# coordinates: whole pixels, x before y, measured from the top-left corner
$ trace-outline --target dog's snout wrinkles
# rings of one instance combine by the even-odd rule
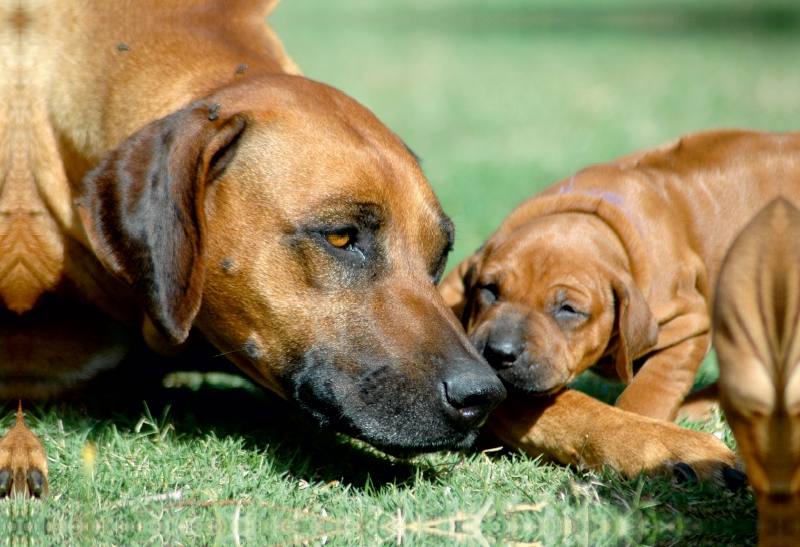
[[[458,421],[468,427],[479,427],[485,421],[489,414],[506,396],[505,388],[493,372],[484,365],[477,364],[459,367],[444,380],[444,387],[446,403],[456,411]]]

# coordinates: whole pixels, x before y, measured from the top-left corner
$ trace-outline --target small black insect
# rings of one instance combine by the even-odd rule
[[[119,44],[118,46],[118,50],[121,51],[129,51],[130,49],[130,47],[124,44]]]
[[[212,113],[217,112],[221,105],[220,103],[215,103],[210,107],[209,111]]]
[[[211,121],[215,120],[219,118],[219,113],[217,112],[212,112],[208,117],[209,120]]]
[[[240,64],[235,70],[236,73],[239,74],[243,73],[248,67],[246,64]]]

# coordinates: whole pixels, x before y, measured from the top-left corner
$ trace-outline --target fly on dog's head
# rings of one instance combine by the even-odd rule
[[[145,137],[131,137],[86,179],[82,203],[87,231],[104,263],[136,289],[154,326],[175,343],[194,325],[258,382],[301,405],[320,421],[391,451],[418,450],[469,445],[487,414],[505,395],[501,384],[472,347],[435,288],[452,242],[453,230],[409,150],[368,111],[336,90],[301,78],[278,76],[243,83],[145,128]],[[168,209],[172,219],[146,226],[144,212],[135,224],[126,218],[128,211],[146,211],[148,194],[162,198],[158,207]],[[191,157],[171,157],[170,146],[191,152]],[[131,234],[119,233],[121,227],[135,233],[136,249],[126,242]],[[217,116],[211,121],[207,110],[218,102]],[[158,141],[142,153],[142,142]],[[129,174],[133,164],[141,175]]]

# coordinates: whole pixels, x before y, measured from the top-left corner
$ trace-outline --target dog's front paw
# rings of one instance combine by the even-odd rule
[[[711,480],[718,484],[734,488],[737,482],[741,483],[745,480],[743,474],[736,469],[741,465],[735,454],[720,440],[712,434],[689,430],[672,423],[653,420],[639,423],[636,428],[628,428],[630,450],[625,450],[617,467],[624,475],[632,476],[641,471],[656,473],[672,473],[678,482],[691,482]]]
[[[17,413],[16,423],[0,440],[0,497],[14,496],[42,498],[49,493],[47,460],[43,446],[37,436],[25,426],[21,403]]]
[[[723,470],[737,468],[737,457],[724,443],[713,435],[683,428],[673,423],[650,418],[607,405],[583,393],[572,390],[564,390],[551,397],[518,396],[512,393],[490,416],[487,427],[492,434],[508,446],[520,449],[533,456],[543,456],[548,459],[582,468],[593,468],[608,465],[630,479],[642,473],[653,474],[683,473],[688,480],[719,479],[720,483],[725,481]]]

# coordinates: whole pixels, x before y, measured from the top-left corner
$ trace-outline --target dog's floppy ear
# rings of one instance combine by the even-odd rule
[[[475,271],[479,253],[475,253],[464,260],[450,272],[440,284],[438,289],[447,304],[451,308],[458,319],[466,326],[469,318],[463,317],[466,304],[467,304],[469,295],[468,293],[472,283],[471,279],[476,272]]]
[[[657,322],[650,309],[644,296],[632,278],[628,275],[626,279],[617,278],[612,283],[613,290],[617,301],[617,326],[619,338],[619,346],[616,359],[616,370],[622,382],[629,383],[633,377],[633,359],[657,344],[659,331]]]
[[[109,153],[84,178],[76,200],[83,224],[93,249],[106,268],[131,287],[154,325],[172,344],[185,341],[200,305],[205,273],[205,221],[203,204],[206,184],[219,175],[233,155],[237,138],[246,126],[242,115],[224,116],[219,104],[197,104],[151,123],[138,131]]]

